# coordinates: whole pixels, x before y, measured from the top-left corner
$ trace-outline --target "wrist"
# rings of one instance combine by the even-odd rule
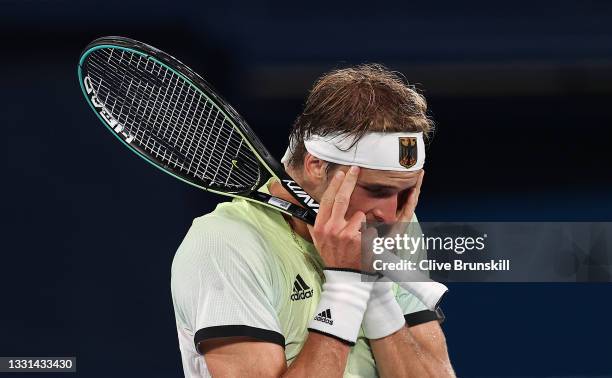
[[[406,325],[402,309],[396,299],[392,289],[393,283],[383,278],[379,278],[374,285],[371,291],[371,295],[368,301],[366,310],[364,314],[363,323],[364,333],[367,339],[379,339],[391,335]]]
[[[326,279],[318,307],[309,325],[309,330],[324,334],[338,339],[350,345],[355,344],[374,282],[368,282],[362,279],[362,274],[357,271],[343,269],[325,268],[324,273]]]

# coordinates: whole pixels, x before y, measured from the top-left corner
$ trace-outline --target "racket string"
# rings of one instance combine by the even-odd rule
[[[97,97],[104,100],[105,107],[113,116],[134,138],[134,143],[163,163],[179,171],[199,178],[213,186],[218,185],[238,191],[251,189],[258,184],[261,177],[260,166],[254,155],[220,109],[181,77],[159,63],[134,52],[121,50],[121,54],[113,53],[111,48],[102,48],[92,53],[86,62],[88,74],[97,88]]]
[[[244,156],[244,157],[255,165],[257,164],[255,160],[254,161],[254,156],[250,155],[252,154],[248,154]],[[221,134],[227,134],[227,128],[220,128]],[[213,149],[213,155],[215,155],[215,157],[219,158],[219,154],[220,155],[217,150]],[[178,101],[173,103],[177,104],[175,103],[180,102],[183,100],[181,98],[177,98],[176,101]],[[257,172],[252,170],[251,169],[252,173],[256,173]],[[158,98],[156,97],[155,101],[157,102]],[[173,96],[172,98],[171,96],[171,100],[174,100]],[[171,120],[175,120],[173,116]],[[247,164],[247,169],[250,168]],[[214,125],[216,121],[216,119],[214,123],[213,121],[213,125]],[[233,166],[232,165],[231,170],[233,170]],[[163,96],[166,97],[167,93]],[[148,141],[151,139],[149,138],[147,141]],[[214,180],[216,178],[213,178],[213,182]],[[157,119],[154,121],[157,122]],[[230,130],[231,131],[233,128],[230,129]],[[164,158],[162,155],[162,159]],[[144,84],[148,85],[147,83]],[[229,138],[229,135],[225,135],[228,136]],[[205,176],[205,173],[204,175],[201,176]],[[228,181],[230,180],[225,180]],[[210,104],[209,102],[208,104]],[[158,150],[157,152],[159,152]],[[236,152],[238,152],[237,150]],[[238,153],[237,155],[239,155]],[[178,79],[178,76],[177,77]],[[137,109],[138,111],[138,108]],[[167,113],[167,110],[166,111]],[[159,117],[159,114],[158,115]],[[193,138],[193,135],[192,136]],[[229,147],[229,144],[228,145]],[[159,150],[159,147],[158,148]]]

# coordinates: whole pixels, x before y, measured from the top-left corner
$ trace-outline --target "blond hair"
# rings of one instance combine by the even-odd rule
[[[341,133],[355,137],[355,143],[367,132],[424,132],[426,140],[433,131],[434,125],[427,113],[427,104],[425,98],[406,82],[402,75],[391,71],[379,64],[366,64],[332,71],[319,78],[309,93],[304,109],[294,123],[290,136],[294,148],[289,164],[293,167],[301,167],[305,153],[304,139],[312,135],[322,135]]]

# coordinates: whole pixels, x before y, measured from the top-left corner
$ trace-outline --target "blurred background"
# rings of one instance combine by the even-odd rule
[[[245,2],[124,1],[0,0],[0,110],[3,134],[0,154],[4,169],[1,194],[2,236],[0,267],[0,356],[77,356],[78,377],[180,377],[182,372],[169,287],[171,259],[194,218],[210,211],[223,198],[194,189],[142,163],[113,138],[86,105],[75,74],[81,49],[96,36],[121,35],[141,40],[174,55],[205,77],[238,109],[277,158],[285,150],[288,132],[315,78],[331,69],[366,62],[382,63],[402,73],[425,94],[438,129],[428,151],[427,173],[417,213],[421,220],[612,221],[612,151],[612,3],[605,1],[332,2],[318,1],[295,3],[279,1]],[[444,325],[452,361],[459,376],[612,376],[610,284],[525,284],[453,284],[443,307],[448,319]]]

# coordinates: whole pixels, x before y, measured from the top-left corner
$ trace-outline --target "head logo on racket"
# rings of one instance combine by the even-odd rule
[[[112,116],[111,112],[107,109],[102,101],[96,96],[90,76],[85,76],[83,80],[84,86],[89,99],[100,117],[108,124],[108,126],[121,136],[126,143],[131,143],[134,138],[124,126],[116,119]]]

